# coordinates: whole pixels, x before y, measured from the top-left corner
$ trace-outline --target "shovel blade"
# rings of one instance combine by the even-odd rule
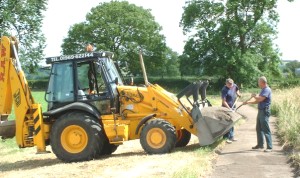
[[[205,107],[200,110],[199,108],[193,108],[192,112],[192,116],[194,121],[194,127],[196,127],[197,131],[197,136],[199,140],[199,145],[204,146],[209,145],[213,143],[220,137],[226,134],[242,116],[226,108],[222,107]]]

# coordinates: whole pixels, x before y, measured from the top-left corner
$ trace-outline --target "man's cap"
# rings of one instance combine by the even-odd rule
[[[226,79],[226,83],[233,84],[234,82],[231,78],[227,78],[229,79]]]

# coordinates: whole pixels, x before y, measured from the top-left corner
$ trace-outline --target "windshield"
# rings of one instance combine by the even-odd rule
[[[105,67],[107,70],[108,79],[110,83],[114,83],[116,78],[118,78],[118,83],[119,85],[123,85],[123,83],[122,79],[119,74],[112,59],[106,58],[101,58],[100,60],[104,62]]]

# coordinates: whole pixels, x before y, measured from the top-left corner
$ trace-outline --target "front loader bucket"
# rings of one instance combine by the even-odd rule
[[[194,124],[194,128],[195,126],[197,130],[197,134],[199,141],[199,145],[204,146],[209,145],[213,143],[221,136],[222,136],[228,132],[238,120],[242,118],[242,116],[223,107],[205,107],[202,109],[193,109],[192,114],[193,119],[196,120],[193,118],[198,118],[198,119]]]
[[[199,81],[191,84],[181,91],[177,96],[178,100],[185,110],[189,113],[193,120],[193,125],[197,130],[197,134],[199,141],[199,145],[204,146],[209,145],[213,143],[221,136],[227,133],[233,126],[242,116],[236,113],[235,113],[228,109],[223,107],[206,107],[211,106],[210,102],[206,98],[206,89],[208,86],[208,81]],[[188,108],[181,99],[181,98],[185,96],[189,106]],[[200,92],[201,99],[199,99],[199,94]],[[190,111],[190,105],[192,108]],[[190,100],[193,99],[193,101]]]
[[[15,135],[16,129],[15,122],[14,120],[10,120],[8,121],[0,121],[0,136],[2,139],[13,138]]]

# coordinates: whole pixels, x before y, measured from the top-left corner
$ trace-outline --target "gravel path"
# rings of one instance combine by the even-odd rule
[[[277,178],[294,177],[293,170],[288,163],[287,157],[282,150],[281,146],[278,141],[278,140],[274,134],[276,131],[275,126],[275,122],[276,118],[272,117],[270,119],[270,123],[272,132],[273,146],[273,152],[269,153],[266,153],[261,150],[252,150],[251,147],[256,145],[256,134],[255,127],[256,121],[257,109],[249,106],[243,106],[238,111],[247,118],[246,122],[244,123],[235,130],[235,137],[239,140],[231,144],[227,144],[220,152],[215,165],[211,178],[240,178],[244,177],[251,178],[263,178],[268,177]]]

